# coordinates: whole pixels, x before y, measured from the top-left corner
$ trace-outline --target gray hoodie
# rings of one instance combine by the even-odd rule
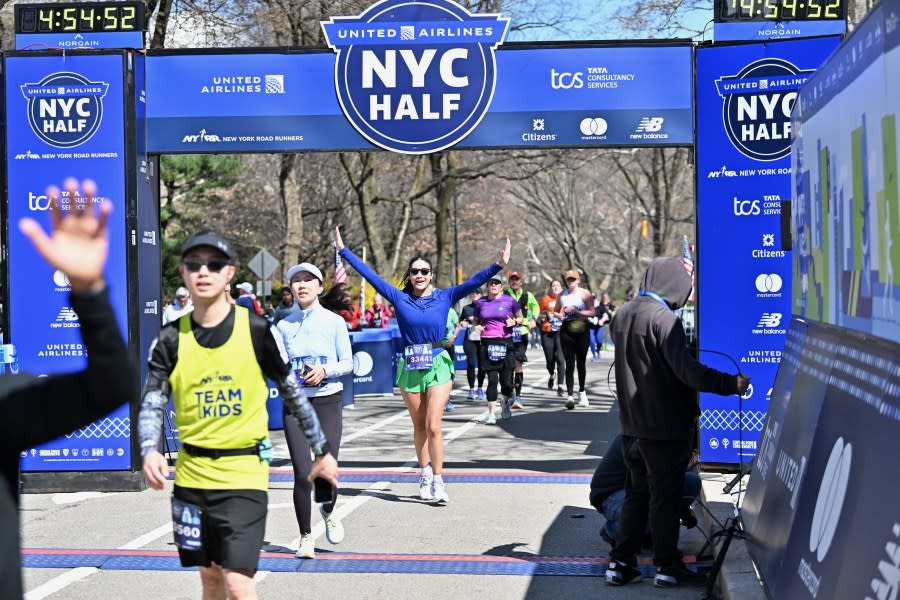
[[[690,354],[681,320],[672,312],[686,304],[693,282],[678,258],[661,257],[653,260],[648,267],[641,284],[641,295],[623,305],[617,312],[611,326],[611,333],[615,346],[614,362],[622,433],[633,437],[662,440],[689,440],[699,408],[696,391],[728,395],[737,393],[737,377],[704,366]]]

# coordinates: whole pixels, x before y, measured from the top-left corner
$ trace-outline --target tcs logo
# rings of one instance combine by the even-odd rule
[[[579,89],[584,87],[583,74],[580,72],[571,73],[567,72],[557,72],[555,69],[551,68],[551,87],[554,89]]]
[[[97,131],[102,121],[103,111],[103,99],[107,93],[110,84],[103,82],[93,82],[79,74],[70,72],[59,72],[49,75],[37,83],[26,83],[19,88],[28,101],[27,110],[29,123],[34,133],[48,145],[59,148],[70,148],[78,146],[90,139]]]
[[[755,216],[761,214],[760,201],[758,200],[740,200],[735,196],[733,200],[733,211],[735,216]]]

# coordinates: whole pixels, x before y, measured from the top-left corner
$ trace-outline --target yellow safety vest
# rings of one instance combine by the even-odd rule
[[[178,361],[169,378],[175,410],[175,420],[181,441],[200,447],[212,449],[236,449],[250,447],[268,435],[268,416],[266,406],[268,386],[256,358],[251,338],[249,311],[232,309],[234,313],[234,327],[226,343],[213,349],[199,346],[192,331],[190,315],[185,315],[179,322]],[[186,452],[179,452],[176,468],[175,484],[180,486],[203,489],[252,489],[266,491],[268,486],[268,464],[254,455],[213,458],[192,456]]]

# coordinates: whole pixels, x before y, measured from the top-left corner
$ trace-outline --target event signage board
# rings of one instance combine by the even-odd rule
[[[493,14],[475,15],[451,0],[383,0],[372,5],[357,17],[335,17],[322,24],[327,43],[337,54],[334,71],[334,85],[344,116],[361,135],[376,146],[398,153],[421,154],[444,150],[465,138],[481,121],[492,101],[497,77],[494,51],[504,41],[510,20]]]
[[[769,39],[784,39],[830,35],[840,35],[846,33],[847,5],[849,0],[809,0],[777,2],[770,0],[715,0],[713,37],[716,42],[731,41],[761,41]]]
[[[887,339],[900,340],[900,181],[900,121],[897,114],[900,101],[900,1],[894,0],[877,5],[846,41],[800,91],[794,127],[803,131],[793,150],[793,166],[796,172],[797,192],[792,212],[794,239],[792,274],[795,280],[803,283],[793,289],[791,307],[795,314]]]
[[[50,227],[49,204],[45,191],[51,185],[62,186],[64,178],[75,175],[97,182],[99,197],[94,200],[111,199],[115,208],[109,219],[109,256],[105,273],[120,329],[127,332],[127,303],[125,247],[125,139],[124,132],[125,65],[123,53],[86,56],[6,56],[3,64],[6,83],[8,206],[8,243],[9,251],[8,272],[10,340],[16,345],[20,370],[39,376],[84,368],[85,360],[78,319],[69,302],[70,287],[64,274],[49,267],[14,224],[24,217],[35,218],[45,229]],[[129,407],[127,403],[103,419],[56,440],[22,452],[21,469],[28,471],[128,470],[131,464]],[[61,196],[62,207],[68,207],[73,199]]]
[[[782,201],[791,200],[791,112],[800,86],[839,44],[839,37],[699,48],[696,59],[698,267],[697,271],[699,344],[703,362],[732,373],[735,365],[706,350],[728,354],[751,379],[751,386],[742,399],[701,393],[700,450],[704,462],[733,463],[748,461],[755,455],[791,314],[790,306],[791,288],[790,252],[783,249],[780,237]]]
[[[853,598],[891,598],[896,596],[900,538],[900,517],[895,499],[900,497],[900,478],[896,477],[896,458],[900,449],[900,345],[843,329],[835,345],[833,366],[827,378],[827,388],[802,480],[798,482],[799,498],[781,566],[774,579],[766,582],[774,598],[822,600]],[[812,401],[813,397],[805,395],[797,397],[798,402]]]
[[[476,128],[455,147],[603,147],[692,145],[693,137],[692,45],[635,44],[630,46],[504,47],[496,52],[497,80],[491,107]],[[335,57],[327,52],[198,54],[169,52],[147,56],[148,152],[154,153],[338,151],[375,149],[344,117],[333,86],[322,83],[332,81]]]

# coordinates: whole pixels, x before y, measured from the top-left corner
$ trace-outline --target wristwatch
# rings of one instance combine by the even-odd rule
[[[330,453],[331,449],[327,440],[320,445],[313,446],[313,452],[316,458],[320,458],[325,455]]]

